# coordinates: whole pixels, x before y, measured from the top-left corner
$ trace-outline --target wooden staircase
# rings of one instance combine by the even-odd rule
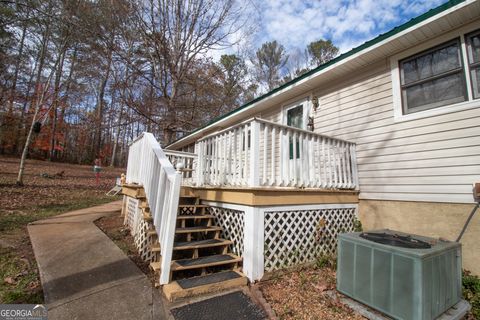
[[[229,239],[221,239],[222,228],[214,224],[214,216],[209,213],[209,206],[201,204],[199,198],[193,195],[181,195],[179,202],[171,266],[169,283],[163,286],[163,292],[170,301],[190,296],[209,292],[218,291],[247,284],[247,279],[241,272],[242,258],[229,252],[229,248],[232,243]],[[153,226],[153,221],[147,202],[143,201],[141,206],[143,213],[143,219],[151,223],[151,229],[147,234],[151,244],[150,248],[155,260],[149,264],[155,275],[158,280],[160,271],[161,251],[156,232]]]

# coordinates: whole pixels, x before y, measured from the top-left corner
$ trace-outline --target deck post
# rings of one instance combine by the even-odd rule
[[[355,143],[350,146],[351,150],[351,161],[353,180],[355,190],[360,190],[359,183],[358,174],[358,170],[356,152],[356,143]]]
[[[193,151],[197,154],[196,167],[194,166],[195,171],[193,173],[195,177],[195,185],[198,186],[202,186],[204,183],[204,160],[205,162],[204,156],[205,152],[204,145],[204,141],[197,141],[195,144],[195,151]]]
[[[252,282],[259,280],[263,277],[264,271],[264,211],[256,207],[246,207],[244,225],[244,241],[243,264],[243,271],[248,278]]]
[[[250,128],[251,132],[250,141],[250,157],[249,170],[250,168],[249,177],[249,187],[256,187],[260,186],[260,174],[259,176],[260,170],[260,124],[255,118],[251,123]]]

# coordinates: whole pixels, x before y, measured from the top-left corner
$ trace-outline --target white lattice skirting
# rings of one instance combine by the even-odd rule
[[[144,261],[151,262],[153,258],[153,256],[150,250],[150,246],[151,244],[147,236],[147,232],[149,228],[149,223],[144,220],[142,215],[142,211],[139,206],[139,200],[131,197],[126,196],[125,215],[124,225],[129,228],[131,234],[134,240],[134,243],[141,257]]]
[[[292,266],[312,261],[317,257],[323,254],[336,254],[337,237],[338,233],[354,231],[354,225],[356,214],[356,205],[351,207],[331,208],[323,208],[308,210],[264,211],[264,270],[270,271]]]
[[[223,228],[222,234],[222,238],[229,239],[234,243],[230,246],[230,250],[236,255],[243,256],[244,248],[244,211],[218,207],[209,207],[210,214],[214,215],[215,224]]]

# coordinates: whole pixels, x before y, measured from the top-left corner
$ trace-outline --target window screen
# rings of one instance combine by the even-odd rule
[[[427,51],[400,61],[403,113],[407,114],[443,106],[460,102],[467,100],[466,88],[460,48],[460,41],[457,39]]]

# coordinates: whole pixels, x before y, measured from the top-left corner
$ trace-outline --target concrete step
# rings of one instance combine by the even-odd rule
[[[173,301],[178,299],[206,293],[210,293],[247,285],[247,279],[240,271],[223,271],[225,272],[214,273],[203,276],[194,277],[175,281],[163,286],[163,291],[168,300]]]

